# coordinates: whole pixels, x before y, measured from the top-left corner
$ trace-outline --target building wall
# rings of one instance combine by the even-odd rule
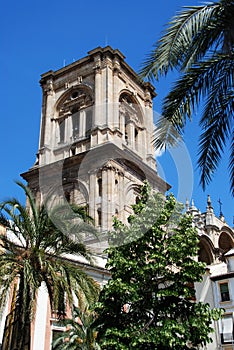
[[[39,147],[35,164],[22,175],[37,198],[38,204],[47,199],[47,211],[52,210],[58,202],[65,205],[68,214],[74,219],[74,215],[71,211],[70,203],[86,206],[89,214],[94,220],[96,228],[103,234],[103,238],[99,242],[91,237],[83,237],[96,254],[100,254],[96,269],[83,261],[74,261],[74,263],[82,264],[86,271],[90,275],[102,285],[109,279],[109,273],[104,269],[105,263],[105,257],[102,253],[107,245],[105,233],[112,229],[113,217],[116,216],[124,222],[132,211],[131,205],[136,203],[141,186],[146,179],[155,190],[165,193],[170,186],[158,176],[152,141],[153,131],[153,118],[152,101],[156,94],[151,84],[140,81],[137,75],[125,61],[125,58],[121,52],[110,47],[93,49],[87,56],[57,71],[50,71],[42,75],[40,82],[42,89],[42,108]],[[42,285],[38,294],[38,307],[32,327],[32,349],[49,350],[53,332],[61,329],[51,314],[47,293]]]
[[[143,181],[147,179],[155,190],[165,193],[170,186],[158,176],[152,141],[153,133],[153,119],[152,100],[156,95],[152,84],[141,82],[137,75],[125,61],[121,52],[108,47],[91,50],[87,56],[55,72],[51,70],[41,76],[41,85],[43,98],[40,137],[37,161],[32,168],[22,175],[34,192],[39,201],[50,195],[50,206],[58,202],[71,203],[88,206],[89,214],[93,217],[95,224],[102,233],[112,229],[113,216],[118,216],[124,223],[131,210],[131,205],[135,203],[138,194]]]
[[[99,47],[89,52],[87,56],[57,71],[50,71],[41,75],[42,99],[42,110],[39,145],[36,163],[22,175],[35,195],[39,203],[48,197],[48,211],[57,203],[65,203],[69,212],[71,203],[87,206],[87,210],[93,219],[98,230],[103,233],[112,229],[113,216],[118,216],[124,223],[131,212],[131,205],[137,201],[140,187],[146,179],[155,190],[164,193],[171,187],[158,176],[152,143],[153,123],[152,101],[156,94],[151,84],[140,81],[136,74],[126,62],[122,53],[109,47],[103,48]],[[200,241],[199,260],[207,263],[207,272],[201,284],[196,284],[197,300],[209,303],[211,307],[216,306],[220,307],[218,281],[211,279],[215,276],[223,275],[227,264],[223,260],[224,254],[234,247],[234,232],[225,222],[224,217],[217,218],[214,214],[210,198],[208,198],[206,211],[202,213],[192,204],[187,203],[186,209],[193,217]],[[50,311],[47,294],[42,285],[38,295],[38,309],[32,329],[32,350],[50,350],[52,329],[58,329]],[[74,263],[82,264],[88,273],[103,285],[110,276],[105,269],[105,257],[101,256],[95,269],[82,261],[74,261]],[[103,240],[98,242],[89,237],[85,237],[86,241],[100,255],[107,245],[105,234]],[[213,324],[217,332],[213,335],[214,343],[206,348],[210,350],[217,349],[220,343],[220,324]],[[233,304],[225,306],[227,312],[233,313]],[[229,279],[231,294],[234,290],[233,279]]]
[[[188,202],[187,205],[187,213],[192,215],[194,224],[196,226],[198,234],[200,240],[199,245],[199,252],[198,259],[207,265],[206,273],[203,277],[202,283],[195,283],[196,295],[196,300],[209,304],[211,308],[217,308],[224,309],[224,314],[223,319],[214,322],[213,325],[214,332],[210,335],[213,341],[213,342],[203,348],[209,350],[219,350],[223,349],[230,350],[234,348],[234,342],[224,341],[222,335],[224,327],[224,322],[226,325],[229,321],[229,326],[232,327],[232,335],[234,330],[233,325],[234,299],[234,230],[225,222],[225,218],[221,212],[218,218],[214,213],[210,197],[208,195],[206,211],[202,213],[195,207],[194,202],[190,207]],[[227,284],[229,292],[228,300],[222,301],[220,285]],[[228,334],[227,337],[231,338]]]

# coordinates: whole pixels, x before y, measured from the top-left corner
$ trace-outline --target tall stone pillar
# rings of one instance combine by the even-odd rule
[[[97,181],[96,172],[90,172],[89,175],[89,214],[94,220],[95,222],[95,226],[97,223],[97,197],[98,199],[97,192]]]
[[[94,127],[97,126],[101,126],[102,124],[102,118],[103,102],[102,95],[103,89],[102,82],[102,78],[101,61],[99,57],[97,57],[95,61],[96,62],[95,71],[95,120]]]
[[[103,167],[102,172],[102,184],[103,188],[102,203],[102,208],[101,206],[102,214],[102,225],[103,231],[111,230],[112,228],[113,218],[115,211],[114,192],[115,180],[114,176],[114,172],[112,169],[112,167],[107,164]]]
[[[134,149],[135,147],[135,126],[133,122],[131,120],[128,124],[128,140],[130,147]]]
[[[113,75],[113,127],[121,130],[122,133],[124,131],[122,130],[121,129],[120,123],[119,108],[119,81],[120,65],[118,60],[116,59],[114,60]]]

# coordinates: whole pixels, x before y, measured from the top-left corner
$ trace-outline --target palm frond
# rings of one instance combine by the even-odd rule
[[[24,191],[28,201],[29,201],[29,206],[31,213],[32,218],[33,216],[33,222],[35,225],[36,227],[38,218],[38,213],[39,211],[33,194],[29,188],[29,187],[25,185],[21,182],[20,181],[16,181],[16,185],[17,183],[23,190]]]
[[[199,155],[198,164],[201,170],[201,179],[200,181],[203,188],[210,182],[215,171],[218,165],[226,143],[231,131],[231,127],[230,106],[233,102],[233,95],[230,99],[226,96],[220,95],[219,101],[216,99],[215,103],[215,107],[213,106],[212,93],[210,97],[210,102],[207,106],[205,113],[209,118],[203,115],[203,129],[205,130],[200,137],[199,148]],[[211,115],[208,108],[210,103],[212,110]]]
[[[96,337],[97,333],[94,326],[95,314],[89,308],[81,309],[78,307],[74,307],[73,315],[73,319],[65,319],[62,323],[66,328],[65,332],[62,333],[60,337],[53,342],[52,347],[53,350],[77,350],[81,349],[90,350],[100,350],[100,348],[96,341]]]
[[[196,109],[199,104],[202,97],[206,96],[209,90],[216,91],[215,86],[220,87],[216,94],[220,95],[221,91],[224,91],[232,85],[233,64],[233,57],[229,55],[217,54],[210,58],[208,61],[200,63],[197,67],[190,68],[187,73],[182,76],[175,84],[171,92],[167,96],[164,101],[162,114],[164,118],[170,122],[163,124],[163,120],[158,127],[157,133],[159,141],[162,145],[167,145],[171,146],[175,145],[174,136],[170,137],[170,127],[174,133],[172,126],[176,129],[180,136],[183,132],[187,118],[191,119],[192,114]]]
[[[230,154],[229,167],[230,180],[231,190],[232,195],[234,196],[234,131],[232,128],[232,134],[231,145],[230,150],[231,150]]]
[[[72,254],[72,256],[77,255],[84,257],[88,262],[92,261],[91,254],[84,244],[82,235],[88,227],[92,227],[89,232],[93,232],[93,226],[89,225],[87,221],[84,226],[82,219],[85,213],[80,211],[80,216],[74,213],[72,219],[70,216],[71,221],[78,218],[78,222],[68,224],[69,220],[62,223],[63,226],[56,226],[56,224],[51,218],[45,205],[37,206],[35,199],[29,189],[19,182],[27,197],[27,207],[23,205],[15,198],[6,201],[0,204],[1,214],[1,222],[9,228],[9,235],[0,235],[1,242],[0,259],[1,268],[0,281],[0,289],[2,297],[0,301],[0,313],[5,303],[9,288],[13,282],[17,277],[19,284],[17,299],[17,320],[22,330],[26,329],[29,325],[29,321],[33,317],[37,298],[37,291],[43,283],[46,287],[48,292],[52,310],[55,308],[60,315],[64,315],[66,308],[66,301],[72,308],[74,293],[78,297],[83,295],[87,302],[92,301],[96,298],[99,293],[99,288],[96,282],[89,276],[74,262],[68,260],[67,255]],[[6,221],[3,215],[5,212],[10,219]],[[24,341],[19,333],[19,343]],[[66,300],[60,296],[66,294]]]
[[[8,300],[9,295],[9,291],[16,279],[18,275],[18,271],[16,262],[15,261],[11,261],[11,259],[3,259],[3,256],[0,256],[1,271],[0,280],[0,292],[1,296],[0,301],[0,319],[1,319],[3,311]],[[10,271],[11,273],[8,272]]]
[[[19,202],[17,198],[10,198],[12,199],[8,199],[1,203],[1,213],[5,212],[7,215],[10,225],[10,227],[9,227],[16,237],[21,241],[22,245],[25,245],[25,242],[28,242],[32,240],[34,236],[34,226],[32,222],[32,220],[28,211],[26,207]]]
[[[219,35],[219,32],[215,26],[212,26],[212,20],[216,17],[220,10],[220,4],[216,3],[212,3],[205,6],[197,6],[187,7],[172,18],[171,22],[169,22],[168,27],[163,33],[161,38],[155,45],[155,49],[149,54],[142,67],[139,74],[143,78],[147,78],[151,80],[154,78],[158,79],[159,75],[166,75],[169,70],[182,66],[183,68],[192,66],[192,64],[205,55],[208,47],[216,40]]]
[[[169,145],[170,147],[174,147],[178,145],[182,139],[181,136],[172,122],[161,116],[155,125],[154,136],[153,140],[155,148],[160,150],[167,147]]]

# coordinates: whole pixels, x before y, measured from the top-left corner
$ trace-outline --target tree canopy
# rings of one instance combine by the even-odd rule
[[[47,289],[52,310],[59,317],[65,316],[68,304],[72,311],[75,294],[78,299],[83,298],[93,303],[99,292],[98,284],[80,268],[69,259],[69,255],[80,256],[93,263],[91,253],[84,244],[82,235],[89,227],[83,225],[83,218],[84,212],[80,211],[81,215],[77,223],[73,219],[73,226],[68,227],[70,231],[62,230],[55,225],[44,205],[39,205],[30,190],[23,183],[18,183],[25,192],[27,199],[27,206],[21,204],[17,199],[13,198],[5,201],[0,204],[1,211],[0,222],[8,229],[6,234],[0,235],[0,264],[1,268],[0,277],[0,288],[1,292],[0,307],[0,312],[3,311],[10,290],[15,290],[15,297],[13,292],[10,318],[13,323],[8,325],[8,333],[13,332],[12,344],[6,345],[6,349],[10,348],[25,349],[26,344],[30,344],[30,325],[35,313],[38,289],[42,286]],[[63,210],[61,206],[53,208],[55,217],[59,215],[61,222]]]
[[[209,305],[199,302],[195,302],[194,282],[201,281],[205,268],[203,263],[197,261],[196,257],[198,252],[198,238],[196,230],[192,224],[192,218],[181,212],[182,208],[172,194],[165,198],[160,193],[149,193],[146,184],[142,190],[141,200],[134,207],[134,214],[129,219],[129,224],[125,225],[119,221],[115,220],[113,233],[111,235],[111,244],[108,250],[108,267],[111,273],[111,278],[101,292],[99,302],[96,310],[98,314],[98,337],[102,349],[115,350],[133,349],[142,350],[180,350],[210,342],[209,333],[213,331],[212,326],[212,320],[220,315],[220,310],[210,310]]]
[[[66,319],[61,323],[67,328],[53,343],[52,350],[102,350],[99,346],[96,341],[97,336],[97,332],[93,325],[95,321],[96,315],[94,311],[89,307],[87,306],[84,308],[79,305],[79,307],[74,307],[73,315],[73,319]]]
[[[162,105],[162,116],[157,123],[155,133],[155,147],[160,148],[174,145],[181,139],[187,120],[191,120],[193,114],[202,103],[203,109],[200,121],[202,132],[200,136],[198,156],[198,163],[201,173],[200,180],[203,188],[211,181],[225,148],[230,145],[229,169],[231,190],[234,196],[234,134],[233,125],[234,95],[233,91],[234,69],[234,0],[221,0],[214,2],[210,2],[200,6],[185,7],[173,17],[145,61],[140,72],[141,77],[152,80],[167,74],[171,70],[179,71],[179,77],[165,98]]]

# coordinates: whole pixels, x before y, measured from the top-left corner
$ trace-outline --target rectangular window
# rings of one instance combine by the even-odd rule
[[[65,140],[65,120],[59,120],[59,131],[60,141],[62,144]]]
[[[225,283],[221,283],[220,286],[220,290],[221,300],[222,302],[227,301],[231,300],[230,299],[229,290],[228,284],[226,281]]]
[[[233,315],[231,314],[227,314],[229,315],[224,315],[222,319],[222,330],[221,337],[222,343],[233,343]]]
[[[86,136],[89,136],[91,131],[92,125],[92,111],[93,110],[89,109],[87,110],[86,111],[86,126],[85,128],[86,132]]]
[[[99,208],[97,209],[98,219],[98,226],[102,226],[102,217],[101,208]]]
[[[101,198],[102,194],[102,180],[100,177],[98,180],[98,196],[100,196]]]
[[[73,137],[78,137],[79,135],[80,126],[79,128],[80,121],[80,114],[81,113],[77,112],[73,114],[72,115],[72,123],[73,133]]]
[[[59,338],[63,336],[63,332],[67,329],[66,328],[62,322],[56,321],[55,320],[51,322],[51,346],[52,346],[54,341],[55,341]]]
[[[52,343],[56,340],[62,336],[63,330],[57,329],[52,329]]]

